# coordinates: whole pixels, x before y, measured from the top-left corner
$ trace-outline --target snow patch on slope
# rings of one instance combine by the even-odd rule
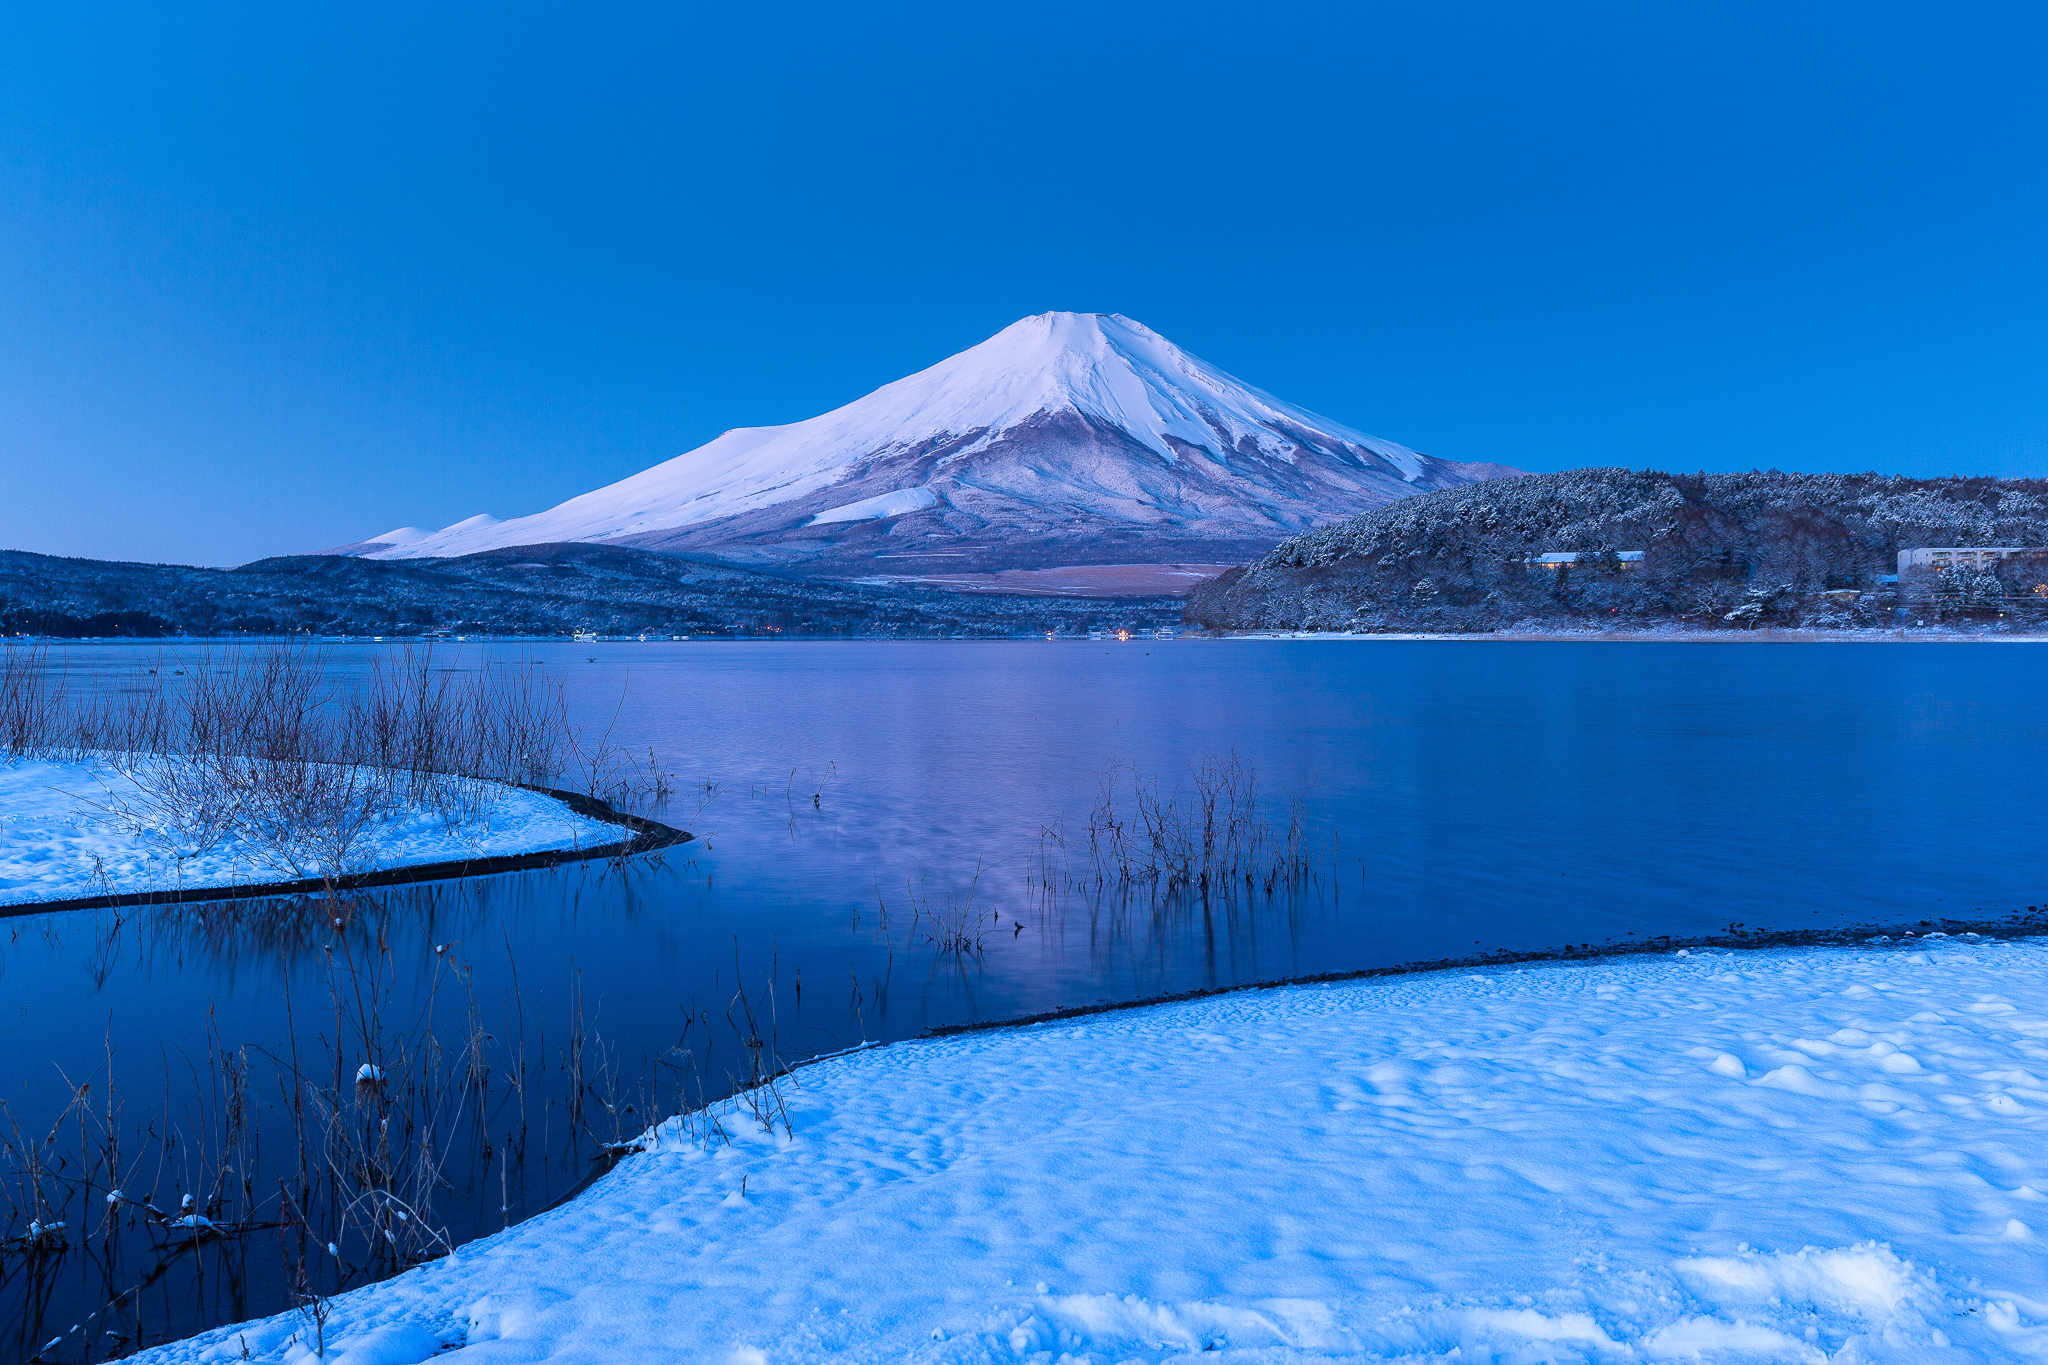
[[[938,500],[929,488],[918,487],[898,490],[829,509],[814,516],[809,524],[813,525],[885,518],[900,515],[934,506]]]

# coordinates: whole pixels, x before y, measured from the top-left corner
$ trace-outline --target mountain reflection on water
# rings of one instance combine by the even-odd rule
[[[780,1062],[941,1026],[1214,986],[1479,953],[1754,928],[1999,917],[2048,900],[2036,855],[2048,819],[2038,792],[2047,686],[2035,647],[2022,644],[1751,644],[1181,640],[1116,642],[504,645],[440,650],[444,667],[511,661],[558,677],[579,720],[676,773],[679,794],[651,813],[701,836],[656,857],[324,898],[26,916],[0,922],[0,1095],[24,1134],[47,1129],[82,1083],[122,1106],[115,1128],[181,1135],[169,1155],[142,1131],[125,1138],[120,1179],[166,1206],[220,1182],[222,1058],[246,1065],[251,1217],[275,1218],[274,1182],[300,1161],[284,1073],[317,1074],[345,1106],[359,1063],[420,1075],[439,1162],[430,1217],[456,1243],[546,1207],[601,1167],[602,1145],[747,1076],[747,1019]],[[110,1239],[90,1209],[60,1255],[0,1254],[0,1309],[21,1356],[97,1314],[44,1359],[101,1358],[388,1272],[271,1229],[195,1250],[169,1247],[131,1219]],[[1191,796],[1200,764],[1234,755],[1261,796],[1261,818],[1279,832],[1300,800],[1302,876],[1178,888],[1105,879],[1087,832],[1108,781],[1130,823],[1134,783]],[[156,645],[67,647],[68,668],[122,672]],[[375,646],[335,645],[334,666],[359,675]],[[80,1148],[76,1116],[53,1147]]]

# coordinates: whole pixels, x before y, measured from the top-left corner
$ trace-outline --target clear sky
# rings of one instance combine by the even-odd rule
[[[534,511],[740,427],[814,416],[1044,309],[1121,312],[1286,400],[1436,455],[1544,470],[1586,465],[2048,475],[2048,6],[2034,4],[1714,3],[1077,4],[117,6],[83,1],[0,13],[0,548],[214,564],[320,548],[391,528]]]

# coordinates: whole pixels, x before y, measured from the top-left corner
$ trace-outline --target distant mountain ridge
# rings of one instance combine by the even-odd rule
[[[662,464],[539,513],[502,521],[483,515],[428,534],[412,526],[330,552],[385,558],[447,557],[524,544],[582,542],[714,555],[730,562],[836,577],[909,577],[1098,564],[1237,561],[1263,553],[1289,535],[1427,490],[1520,473],[1505,466],[1439,460],[1329,420],[1244,384],[1121,315],[1053,312],[1025,318],[975,347],[818,417],[785,426],[736,429]]]
[[[614,635],[771,638],[1001,636],[1056,630],[1070,635],[1093,627],[1145,629],[1178,622],[1179,601],[1170,597],[1072,600],[791,578],[625,547],[567,544],[516,547],[464,557],[387,561],[331,556],[285,556],[224,569],[87,560],[0,549],[0,636],[20,634],[60,638],[374,635],[402,639],[449,631],[476,637],[512,635],[564,636],[579,629]]]

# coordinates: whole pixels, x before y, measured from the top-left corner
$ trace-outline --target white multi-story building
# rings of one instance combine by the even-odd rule
[[[2048,560],[2048,547],[1931,547],[1900,550],[1897,557],[1898,571],[1902,576],[1911,570],[1944,571],[1951,568],[1963,567],[1991,570],[2010,560]]]

